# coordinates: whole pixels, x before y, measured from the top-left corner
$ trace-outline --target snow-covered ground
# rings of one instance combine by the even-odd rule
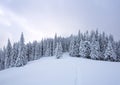
[[[23,67],[18,68],[20,67],[11,68],[6,70],[0,71],[0,85],[120,85],[120,63],[116,62],[108,62],[91,60],[87,59],[79,58],[69,57],[67,53],[65,53],[61,59],[55,59],[55,57],[44,57],[38,60],[30,62],[25,66]]]

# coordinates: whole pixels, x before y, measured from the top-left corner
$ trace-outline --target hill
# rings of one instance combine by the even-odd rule
[[[120,85],[120,80],[119,82],[120,76],[120,63],[116,62],[108,62],[91,60],[87,59],[72,57],[69,56],[68,53],[64,53],[63,57],[60,59],[56,59],[54,56],[50,57],[44,57],[38,60],[32,61],[30,62],[26,65],[22,67],[16,67],[0,71],[0,85]]]

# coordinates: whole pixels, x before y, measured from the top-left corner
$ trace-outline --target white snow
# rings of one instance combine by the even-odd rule
[[[68,53],[65,53],[61,59],[57,59],[54,57],[44,57],[38,60],[30,62],[26,65],[23,67],[16,67],[0,71],[0,85],[120,85],[120,63],[116,62],[112,62],[98,61],[86,59],[80,58],[70,57],[69,58]]]

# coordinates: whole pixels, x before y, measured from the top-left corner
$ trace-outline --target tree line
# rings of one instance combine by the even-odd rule
[[[97,60],[111,61],[118,62],[120,61],[120,41],[115,41],[113,37],[113,35],[109,35],[109,36],[104,33],[99,33],[98,30],[92,31],[89,33],[87,30],[85,33],[81,33],[79,29],[77,35],[69,35],[71,36],[64,38],[66,37],[57,36],[57,34],[55,34],[54,38],[52,38],[42,39],[42,40],[38,42],[39,41],[33,41],[32,43],[30,42],[26,44],[24,42],[24,36],[22,32],[21,34],[20,41],[13,43],[13,45],[11,45],[11,43],[9,39],[8,38],[8,42],[7,46],[6,46],[0,50],[0,70],[1,70],[13,67],[19,67],[23,66],[27,64],[27,62],[39,59],[42,57],[47,56],[53,56],[55,55],[57,59],[61,58],[63,53],[68,52],[69,52],[69,55],[73,57],[80,57],[92,59]]]

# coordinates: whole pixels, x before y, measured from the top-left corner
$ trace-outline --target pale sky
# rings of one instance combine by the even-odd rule
[[[71,34],[77,34],[77,33],[79,29],[83,32],[85,32],[87,30],[93,30],[97,29],[101,32],[104,31],[108,34],[113,34],[116,40],[120,38],[120,0],[0,0],[0,47],[2,47],[5,45],[6,45],[8,38],[10,38],[11,42],[15,42],[19,40],[21,32],[25,33],[24,34],[25,40],[27,42],[35,40],[41,40],[41,38],[48,37],[53,37],[55,33],[62,36],[68,36]]]

